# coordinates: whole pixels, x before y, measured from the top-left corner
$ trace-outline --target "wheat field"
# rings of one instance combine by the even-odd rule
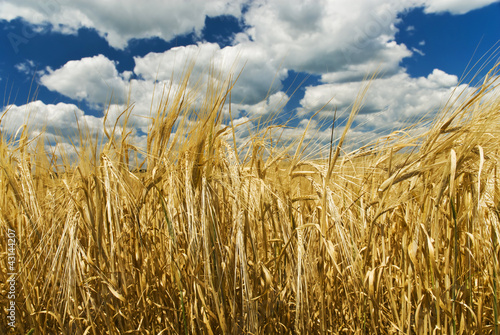
[[[45,149],[43,135],[31,140],[26,127],[16,137],[3,134],[0,139],[0,224],[3,235],[15,230],[17,259],[16,292],[17,334],[272,334],[499,334],[500,178],[500,96],[491,93],[498,87],[496,66],[476,91],[443,108],[426,130],[410,137],[411,131],[397,131],[363,148],[347,153],[342,147],[360,104],[354,103],[344,132],[321,159],[310,159],[304,153],[305,135],[293,143],[282,145],[269,139],[268,127],[254,132],[245,143],[236,141],[236,127],[223,118],[223,109],[230,101],[231,77],[209,85],[203,93],[203,102],[196,108],[188,85],[189,77],[155,109],[144,151],[130,142],[126,131],[105,128],[105,142],[93,137],[82,128],[76,158],[58,157]],[[8,261],[6,248],[2,248],[0,260],[1,333],[7,334]]]

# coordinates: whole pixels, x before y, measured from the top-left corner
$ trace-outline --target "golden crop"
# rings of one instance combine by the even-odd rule
[[[500,97],[488,93],[497,86],[495,68],[483,85],[456,107],[444,108],[427,132],[411,138],[398,131],[372,145],[369,155],[361,149],[347,154],[340,150],[344,136],[324,159],[309,160],[302,155],[303,140],[289,145],[289,149],[271,145],[265,131],[256,132],[238,153],[233,127],[222,126],[222,107],[229,101],[230,79],[207,89],[202,105],[194,111],[187,86],[188,75],[172,99],[159,106],[149,131],[143,172],[133,172],[130,163],[135,148],[126,137],[107,132],[107,143],[100,145],[82,130],[78,158],[59,167],[40,141],[35,154],[24,131],[15,145],[2,137],[0,145],[0,225],[4,236],[9,228],[16,231],[18,260],[17,291],[17,332],[25,334],[33,328],[36,334],[295,334],[317,333],[402,334],[499,333],[500,207],[499,197]],[[8,277],[7,253],[3,247],[0,260],[0,333],[6,333]],[[355,103],[350,120],[357,112]]]

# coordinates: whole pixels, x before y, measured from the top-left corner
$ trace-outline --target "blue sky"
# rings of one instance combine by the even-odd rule
[[[486,54],[492,57],[491,66],[497,61],[500,36],[500,2],[492,0],[392,0],[244,1],[123,1],[4,0],[0,4],[0,85],[3,107],[10,109],[1,125],[3,132],[13,132],[29,118],[35,135],[45,123],[51,128],[46,131],[63,143],[69,143],[66,137],[76,130],[75,116],[95,131],[101,131],[103,112],[112,95],[112,116],[123,110],[128,89],[132,87],[131,98],[135,104],[132,120],[135,139],[144,145],[155,79],[162,84],[170,83],[172,70],[179,72],[186,59],[196,59],[193,77],[206,76],[206,70],[212,63],[220,71],[227,72],[237,59],[237,69],[246,64],[232,96],[234,118],[251,126],[281,108],[280,122],[291,118],[294,128],[283,134],[291,140],[300,135],[311,115],[326,104],[319,117],[329,120],[335,107],[344,116],[363,84],[363,78],[378,68],[382,71],[366,96],[366,103],[357,119],[353,135],[366,141],[406,125],[443,105],[460,81],[465,70]],[[327,142],[329,131],[315,120],[317,143]],[[463,78],[462,90],[473,77],[469,75]]]

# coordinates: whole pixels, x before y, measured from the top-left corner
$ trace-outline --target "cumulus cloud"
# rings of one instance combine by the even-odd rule
[[[289,100],[289,96],[285,93],[280,91],[271,95],[265,99],[257,103],[253,104],[242,104],[236,103],[232,105],[232,110],[237,112],[241,112],[243,111],[248,114],[252,117],[267,117],[277,115],[282,110]]]
[[[233,101],[241,103],[254,104],[266,98],[268,91],[276,91],[282,88],[281,81],[288,74],[286,69],[280,69],[269,62],[271,55],[264,49],[256,45],[240,44],[233,46],[228,46],[222,49],[215,43],[197,43],[199,44],[173,48],[162,53],[150,53],[142,57],[134,57],[136,65],[133,71],[143,79],[151,81],[158,80],[170,80],[173,76],[178,79],[190,61],[194,61],[195,65],[191,74],[192,78],[197,79],[208,80],[210,67],[214,70],[215,77],[220,75],[223,80],[231,71],[235,76],[243,69],[232,92]]]
[[[87,114],[76,106],[72,104],[61,103],[55,104],[46,104],[39,100],[23,105],[10,105],[3,108],[2,112],[3,116],[0,126],[0,132],[8,138],[14,136],[18,136],[25,125],[26,127],[28,138],[32,139],[43,133],[44,137],[46,150],[60,154],[64,153],[69,155],[74,159],[75,149],[78,150],[84,144],[79,142],[79,134],[85,135],[88,133],[91,137],[100,139],[104,137],[104,117],[95,117]],[[129,127],[125,130],[130,133],[128,139],[130,143],[144,149],[146,146],[146,135],[138,133],[135,128]],[[123,111],[123,109],[116,113],[110,112],[106,123],[106,129],[110,135],[113,130],[117,116]],[[120,136],[123,130],[119,122],[118,127],[114,130],[116,136]]]
[[[67,62],[63,67],[55,70],[49,68],[44,72],[40,78],[40,83],[52,91],[56,91],[62,94],[78,101],[84,100],[91,104],[104,104],[110,97],[111,93],[115,99],[122,101],[126,96],[126,84],[124,75],[119,75],[114,62],[102,55],[98,55],[93,57],[89,57]]]
[[[178,76],[193,62],[197,62],[192,72],[194,77],[198,77],[208,70],[206,66],[216,59],[217,54],[221,51],[219,45],[215,43],[197,43],[199,44],[177,47],[175,47],[167,51],[158,53],[152,52],[142,57],[134,57],[135,64],[134,71],[137,75],[146,80],[170,80],[174,74]]]
[[[358,131],[382,133],[406,126],[411,122],[415,122],[426,115],[430,116],[446,104],[454,92],[460,92],[468,87],[464,85],[458,86],[458,77],[450,75],[440,70],[436,69],[426,77],[412,78],[406,73],[402,72],[389,78],[379,78],[373,80],[364,98],[364,103],[357,118],[357,124],[361,125]],[[352,104],[365,83],[356,81],[347,83],[331,83],[315,86],[307,87],[305,95],[301,102],[303,108],[302,112],[319,110],[325,105],[323,116],[333,116],[332,110],[336,108],[346,117]]]
[[[79,101],[85,101],[95,106],[106,104],[113,93],[113,103],[123,104],[128,97],[129,87],[131,94],[131,99],[134,103],[149,106],[154,88],[160,89],[164,85],[174,84],[174,92],[188,66],[194,62],[190,76],[192,86],[211,80],[225,80],[229,74],[236,75],[243,69],[232,91],[232,101],[247,105],[254,105],[267,98],[269,92],[274,93],[282,88],[281,81],[287,76],[287,70],[275,68],[267,62],[268,56],[265,50],[244,45],[229,46],[222,49],[215,43],[199,43],[199,44],[173,48],[161,53],[150,53],[142,57],[134,57],[135,65],[133,72],[139,79],[130,80],[131,73],[118,73],[115,62],[102,55],[67,62],[64,66],[58,69],[48,69],[43,72],[40,80],[41,84],[52,90]]]
[[[261,1],[253,2],[248,11],[244,16],[245,23],[251,27],[244,33],[248,35],[248,40],[268,51],[272,56],[271,60],[277,63],[282,62],[284,67],[300,71],[318,74],[344,70],[351,65],[363,65],[375,58],[381,63],[393,63],[387,66],[397,66],[403,57],[411,55],[405,46],[393,44],[394,36],[397,31],[395,24],[398,20],[397,16],[405,7],[401,1],[384,1],[378,0],[369,2],[345,0],[335,2],[329,1]]]
[[[499,0],[416,0],[408,1],[392,0],[354,1],[350,0],[332,1],[275,0],[271,1],[258,0],[249,2],[244,0],[209,0],[173,1],[152,0],[146,4],[131,0],[85,1],[81,0],[67,1],[5,0],[0,3],[0,19],[11,20],[19,17],[32,24],[46,26],[55,31],[67,34],[73,34],[82,27],[93,28],[115,48],[122,49],[126,47],[130,39],[158,37],[168,41],[177,36],[193,33],[199,36],[204,26],[206,16],[230,15],[243,19],[251,27],[245,33],[261,43],[274,47],[275,54],[292,53],[307,45],[316,47],[325,56],[341,58],[331,43],[320,38],[326,33],[330,34],[331,39],[348,48],[349,39],[355,38],[358,44],[380,37],[384,38],[393,35],[395,28],[391,25],[400,11],[423,5],[429,13],[448,11],[455,14],[462,14],[495,2]],[[301,54],[291,58],[290,63],[298,63],[310,70],[315,68],[314,61],[318,59],[317,55]],[[242,12],[243,5],[248,9]]]
[[[102,129],[102,120],[91,115],[87,115],[80,109],[72,104],[61,103],[55,104],[46,104],[39,100],[21,106],[13,105],[9,105],[3,109],[7,111],[2,120],[1,127],[2,133],[15,134],[21,126],[26,125],[34,132],[39,132],[45,129],[48,134],[68,136],[74,136],[78,131],[77,120],[81,127],[86,127],[94,133]]]
[[[65,33],[73,33],[82,27],[93,28],[115,48],[122,49],[126,47],[129,40],[133,38],[140,38],[159,37],[168,41],[179,35],[183,35],[191,33],[200,34],[205,22],[205,16],[231,15],[240,16],[242,1],[195,0],[189,1],[169,1],[155,0],[145,3],[131,0],[85,1],[81,0],[69,1],[63,1],[49,0],[45,1],[27,0],[18,0],[14,1],[1,1],[0,6],[0,19],[11,20],[17,17],[21,17],[32,24],[49,24],[53,30]]]
[[[473,1],[467,0],[424,0],[425,10],[426,13],[430,13],[449,12],[455,14],[464,14],[472,10],[484,7],[493,3],[498,3],[498,0],[477,0]]]
[[[15,67],[18,71],[26,75],[28,75],[32,74],[35,68],[35,64],[34,61],[30,60],[26,60],[26,61],[16,64]]]
[[[411,49],[411,50],[416,53],[422,56],[425,56],[425,53],[421,50],[414,47]]]

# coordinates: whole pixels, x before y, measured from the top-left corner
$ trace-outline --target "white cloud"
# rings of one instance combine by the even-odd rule
[[[421,56],[425,56],[425,53],[421,50],[414,47],[411,49],[411,50],[416,53],[420,55]]]
[[[328,83],[357,81],[361,80],[368,75],[374,72],[378,72],[382,76],[390,76],[398,73],[401,69],[399,65],[401,59],[411,54],[409,50],[403,45],[399,45],[393,41],[386,44],[386,49],[380,52],[379,55],[372,58],[367,58],[364,62],[358,63],[346,64],[340,69],[322,74],[321,78],[322,82]]]
[[[279,90],[281,86],[281,80],[285,78],[287,73],[287,69],[279,69],[269,62],[271,55],[264,49],[256,45],[243,43],[233,46],[228,46],[222,49],[216,43],[198,43],[200,44],[174,48],[162,53],[150,53],[144,56],[134,58],[136,65],[133,71],[147,81],[160,80],[170,80],[173,73],[178,79],[189,61],[196,61],[190,78],[207,80],[211,66],[217,76],[219,72],[223,78],[232,70],[235,76],[244,68],[232,92],[232,100],[238,103],[255,104],[266,98],[268,92],[271,87],[271,92]]]
[[[395,46],[393,42],[396,30],[395,23],[399,21],[397,15],[409,5],[400,1],[387,1],[377,0],[368,2],[347,0],[335,1],[291,1],[279,0],[275,1],[254,1],[244,16],[245,23],[252,27],[245,32],[253,45],[258,45],[270,54],[270,63],[276,66],[282,61],[284,67],[298,71],[321,74],[326,72],[343,71],[347,66],[364,64],[375,59],[379,62],[393,63],[397,66],[403,57],[412,55],[404,45]],[[244,41],[241,36],[238,41]]]
[[[490,4],[500,2],[497,0],[473,0],[475,1],[467,0],[424,0],[425,8],[425,13],[430,13],[449,12],[453,14],[464,14],[472,10],[481,8]]]
[[[251,69],[260,71],[260,75],[269,73],[276,74],[279,68],[316,73],[322,73],[343,70],[349,65],[361,65],[372,59],[397,65],[403,57],[411,55],[404,45],[394,47],[392,42],[396,29],[397,15],[411,4],[397,0],[374,0],[368,3],[364,1],[342,0],[338,2],[293,0],[253,1],[248,3],[248,10],[242,15],[241,8],[243,1],[205,1],[175,2],[155,1],[147,5],[134,1],[86,1],[58,2],[51,0],[40,2],[32,0],[4,1],[0,5],[0,17],[9,20],[19,16],[34,24],[50,24],[53,29],[72,34],[81,27],[92,27],[114,47],[124,48],[130,39],[157,36],[168,41],[176,36],[192,32],[200,33],[204,25],[205,15],[218,15],[227,14],[242,18],[249,29],[235,37],[233,48],[228,48],[219,53],[233,56],[238,53]],[[246,97],[252,101],[258,100],[257,95],[253,96],[247,92]]]
[[[102,55],[67,62],[64,66],[56,70],[48,69],[41,74],[40,83],[48,88],[78,101],[85,101],[96,106],[106,104],[113,93],[113,103],[124,104],[128,91],[131,85],[131,101],[140,109],[145,107],[149,110],[155,85],[158,90],[164,85],[174,84],[174,91],[191,61],[195,63],[191,73],[191,90],[198,82],[207,82],[210,75],[214,75],[219,80],[224,80],[230,74],[231,68],[235,76],[244,67],[243,71],[232,91],[232,102],[250,105],[256,104],[267,98],[268,92],[275,93],[282,87],[281,82],[287,75],[287,70],[275,68],[267,62],[269,56],[263,49],[246,45],[229,46],[222,49],[215,43],[198,43],[200,44],[174,48],[162,53],[150,53],[144,56],[134,58],[136,65],[133,72],[140,78],[129,81],[132,72],[118,73],[115,63]],[[141,111],[140,115],[145,115],[145,111]]]
[[[267,97],[269,91],[271,95],[282,88],[281,81],[287,77],[288,70],[273,61],[273,55],[267,50],[261,46],[250,43],[244,43],[231,47],[227,47],[221,50],[221,58],[233,61],[236,60],[238,65],[237,72],[242,65],[245,65],[232,92],[232,96],[233,102],[239,103],[252,104],[258,103]]]
[[[134,73],[146,80],[152,81],[157,80],[170,80],[173,75],[180,76],[182,73],[191,62],[196,61],[195,67],[192,73],[194,77],[198,77],[208,70],[207,65],[216,60],[217,53],[221,50],[217,43],[198,43],[200,44],[178,47],[176,47],[162,53],[158,53],[152,52],[142,57],[134,57],[135,64]]]
[[[284,107],[288,101],[289,98],[287,94],[281,91],[279,91],[271,95],[265,99],[257,103],[253,104],[242,104],[234,103],[231,110],[239,112],[244,111],[252,117],[266,116],[272,116],[279,113]]]
[[[427,79],[429,80],[425,81],[422,77],[418,79],[422,82],[432,83],[429,87],[433,88],[446,87],[453,87],[457,85],[458,84],[458,80],[457,76],[448,74],[443,71],[438,69],[434,69],[432,73],[428,75]]]
[[[102,55],[84,58],[80,60],[70,61],[60,68],[55,70],[48,68],[42,75],[39,82],[51,90],[56,91],[73,99],[80,101],[85,100],[91,104],[102,104],[109,100],[112,93],[115,100],[122,101],[126,98],[127,86],[123,76],[119,75],[114,62]]]
[[[26,75],[30,75],[34,71],[35,65],[34,61],[30,60],[26,60],[25,62],[22,62],[15,65],[15,68],[20,72]]]
[[[78,132],[77,120],[81,127],[86,127],[94,133],[102,128],[102,121],[98,118],[86,114],[75,105],[62,103],[55,104],[46,104],[39,100],[21,106],[13,105],[6,106],[4,110],[9,110],[2,119],[1,128],[3,133],[14,134],[22,125],[27,124],[32,131],[39,132],[46,128],[47,133],[53,135],[74,136]]]
[[[61,148],[74,159],[75,149],[79,150],[84,143],[79,142],[80,134],[86,136],[88,133],[94,140],[97,136],[99,142],[104,136],[104,117],[96,117],[86,114],[76,106],[72,104],[61,103],[55,104],[46,104],[39,100],[23,105],[11,105],[7,106],[1,111],[4,115],[0,126],[1,133],[9,138],[17,133],[18,137],[23,126],[26,125],[28,138],[32,139],[43,133],[46,145],[46,149],[53,153],[55,151],[58,155],[62,154]],[[130,143],[144,149],[146,148],[146,136],[138,134],[135,128],[128,127],[126,131],[132,131],[128,139]],[[117,117],[124,109],[118,111],[110,111],[106,124],[106,128],[109,134],[111,134]],[[121,123],[117,123],[119,127],[115,128],[115,135],[119,137],[122,131]]]
[[[199,34],[204,26],[205,16],[231,15],[240,16],[242,0],[223,1],[211,0],[171,1],[153,0],[146,3],[132,0],[83,1],[85,0],[64,1],[48,0],[44,1],[28,0],[17,0],[15,1],[1,1],[0,6],[0,19],[12,20],[17,17],[21,17],[33,24],[50,24],[53,30],[65,33],[73,33],[81,27],[93,28],[115,48],[123,49],[131,38],[146,38],[156,36],[168,41],[179,35],[194,33]]]
[[[364,103],[356,120],[360,126],[357,131],[382,133],[405,126],[410,122],[414,122],[428,114],[431,115],[446,104],[458,84],[458,77],[448,74],[436,68],[428,77],[412,78],[406,73],[402,72],[391,77],[374,79],[365,97]],[[339,116],[345,118],[350,111],[350,107],[365,83],[357,81],[345,83],[330,83],[307,88],[305,95],[301,102],[304,109],[301,113],[313,112],[327,105],[321,115],[333,117],[333,109],[338,108]],[[467,85],[461,85],[456,91],[466,89]],[[329,102],[330,97],[334,98]]]
[[[244,0],[209,0],[173,1],[151,0],[146,4],[132,0],[85,1],[81,0],[66,1],[48,0],[43,1],[31,0],[5,0],[0,3],[0,19],[11,20],[20,17],[32,24],[46,26],[53,30],[68,34],[73,34],[82,27],[93,28],[114,47],[120,49],[126,48],[129,39],[156,37],[169,41],[177,36],[192,33],[199,35],[203,29],[206,16],[230,15],[244,19],[251,28],[245,33],[256,41],[272,48],[280,60],[285,53],[293,54],[290,60],[290,64],[301,64],[306,69],[318,71],[314,64],[320,58],[325,63],[325,56],[341,59],[342,55],[338,53],[337,44],[341,48],[351,48],[353,39],[359,45],[383,36],[382,41],[394,35],[394,24],[399,12],[419,6],[425,6],[425,10],[430,13],[448,11],[455,14],[462,14],[498,1],[494,0],[413,0],[409,1],[395,0],[377,0],[367,1],[359,0],[319,1],[289,0],[257,0],[249,2]],[[314,46],[318,53],[302,54],[294,54],[306,46]],[[245,3],[249,10],[242,14],[242,7]],[[328,35],[328,41],[321,38]]]

